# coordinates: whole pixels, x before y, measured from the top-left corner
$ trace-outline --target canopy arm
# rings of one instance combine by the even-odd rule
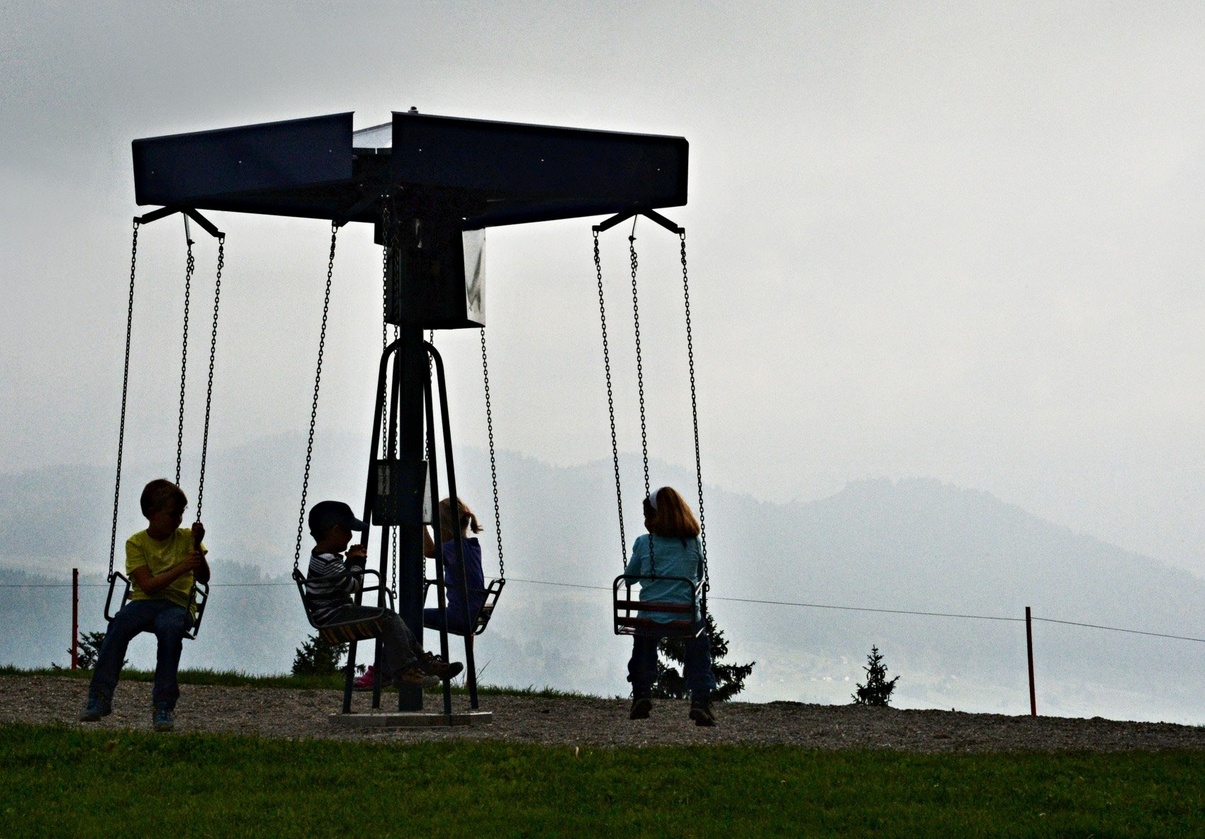
[[[642,215],[675,234],[682,234],[684,230],[669,219],[652,209],[636,209],[620,213],[592,227],[595,232],[603,232],[637,215]]]

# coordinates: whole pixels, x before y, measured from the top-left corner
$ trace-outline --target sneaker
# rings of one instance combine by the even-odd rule
[[[163,732],[174,730],[174,719],[172,709],[165,703],[157,703],[153,712],[153,727],[155,731]]]
[[[420,660],[419,665],[423,671],[436,677],[440,680],[453,678],[463,671],[463,664],[458,662],[446,663],[439,656],[426,652]]]
[[[653,702],[647,697],[634,698],[630,713],[629,719],[633,720],[649,718]]]
[[[419,665],[415,664],[404,670],[395,681],[401,684],[417,685],[425,689],[429,689],[439,685],[440,679],[435,675],[426,673]]]
[[[703,700],[692,701],[689,713],[689,718],[695,722],[697,726],[704,727],[716,726],[715,718],[711,709],[709,701]]]
[[[111,697],[99,690],[90,690],[85,708],[81,713],[79,718],[80,722],[95,722],[112,713]]]
[[[355,678],[352,682],[352,691],[371,691],[377,678],[372,672],[375,668],[373,664],[369,664],[369,668]]]

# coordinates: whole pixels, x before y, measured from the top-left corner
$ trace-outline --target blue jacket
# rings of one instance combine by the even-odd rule
[[[443,542],[442,547],[447,614],[451,626],[458,627],[462,624],[464,606],[462,581],[466,578],[460,567],[455,540]],[[482,552],[479,540],[475,537],[470,537],[463,540],[463,551],[467,575],[470,620],[475,621],[483,605],[486,591],[482,566]]]
[[[645,533],[636,539],[624,573],[633,575],[654,575],[658,578],[641,581],[640,599],[644,601],[690,603],[692,596],[692,587],[679,580],[660,579],[670,577],[685,577],[697,584],[702,578],[702,550],[698,537],[682,538],[656,536]],[[650,612],[646,616],[663,623],[676,619],[674,615],[667,613]],[[701,620],[700,606],[696,603],[695,620]],[[650,560],[650,538],[652,541],[652,556]]]

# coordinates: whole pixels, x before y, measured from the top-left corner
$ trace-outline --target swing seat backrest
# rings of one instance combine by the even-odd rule
[[[349,621],[320,623],[316,621],[311,610],[310,600],[308,596],[308,581],[298,568],[293,570],[293,578],[297,586],[308,621],[312,627],[316,629],[323,640],[331,644],[339,644],[379,637],[385,631],[384,620],[387,611],[386,607],[379,607],[369,616]],[[362,588],[362,592],[383,590],[379,584]],[[363,574],[379,577],[376,571],[364,568]],[[384,588],[385,595],[391,598],[391,592]]]
[[[703,583],[682,577],[665,577],[649,575],[620,575],[613,582],[613,600],[614,632],[618,635],[634,635],[664,637],[691,637],[699,635],[705,629],[705,622],[697,618]],[[684,582],[691,593],[690,601],[649,601],[632,598],[631,586],[654,580],[661,581]]]
[[[473,625],[473,635],[481,635],[485,630],[496,606],[500,594],[505,584],[505,579],[497,578],[490,581],[484,592],[484,599]],[[431,586],[438,581],[427,578],[424,582],[424,601]],[[427,627],[433,629],[441,629],[441,625],[424,622]],[[465,633],[449,629],[449,634],[462,635]]]
[[[492,615],[505,582],[505,578],[492,579],[486,590],[484,602],[478,615],[474,634],[479,635],[484,632]]]

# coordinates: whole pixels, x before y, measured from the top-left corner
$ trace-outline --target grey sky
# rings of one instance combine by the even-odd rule
[[[67,462],[111,463],[115,442],[133,194],[129,147],[132,138],[353,110],[358,128],[387,120],[392,110],[681,135],[691,142],[690,204],[668,214],[688,228],[707,479],[777,500],[818,498],[855,478],[929,476],[990,492],[1042,516],[1205,575],[1205,516],[1202,511],[1205,344],[1205,8],[1193,3],[868,4],[566,3],[0,3],[0,277],[4,287],[0,470]],[[489,329],[501,445],[559,464],[608,456],[589,220],[491,230],[487,250]],[[320,223],[214,215],[229,237],[214,447],[305,428],[328,230]],[[363,428],[379,331],[379,256],[366,229],[342,233],[324,400],[323,427]],[[131,422],[139,442],[174,425],[175,297],[183,237],[175,219],[146,227],[139,238],[144,282]],[[689,463],[675,240],[649,225],[637,227],[649,323],[651,440],[655,455]],[[444,337],[466,417],[476,408],[475,334]],[[622,312],[627,231],[613,230],[604,253],[613,311]],[[624,444],[635,446],[635,407],[624,397]],[[623,394],[631,394],[630,352],[617,347]],[[198,244],[198,279],[211,275],[213,247]]]

